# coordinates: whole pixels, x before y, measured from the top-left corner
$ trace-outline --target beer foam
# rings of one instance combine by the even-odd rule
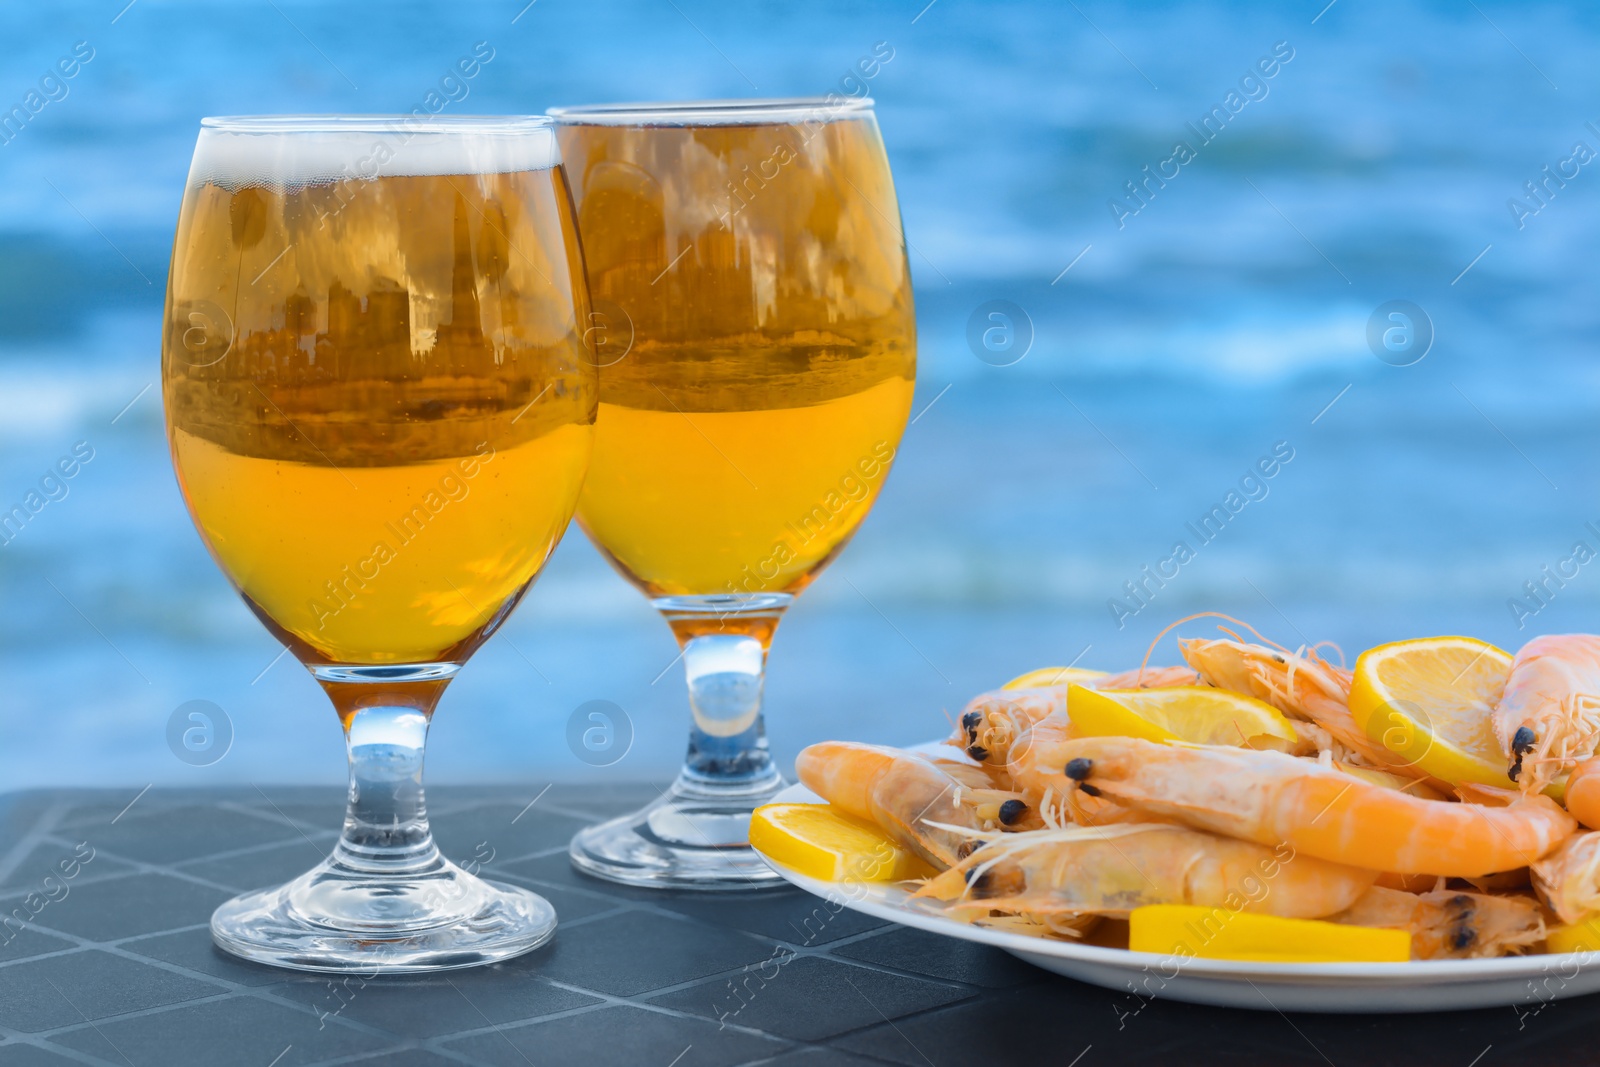
[[[850,97],[831,94],[827,96],[768,99],[738,99],[667,103],[623,103],[549,108],[546,113],[562,123],[571,125],[688,127],[693,126],[792,124],[812,125],[842,119],[856,119],[871,115],[874,103],[870,97]]]
[[[232,189],[250,186],[297,187],[355,179],[408,176],[480,175],[551,169],[560,163],[560,152],[549,119],[396,119],[368,120],[245,118],[204,120],[191,166],[190,185],[213,184]]]

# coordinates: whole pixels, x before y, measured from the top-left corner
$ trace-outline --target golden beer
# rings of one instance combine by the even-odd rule
[[[254,613],[320,683],[341,719],[350,774],[342,833],[327,859],[289,883],[235,896],[213,912],[210,933],[219,947],[248,959],[301,970],[372,975],[450,969],[507,959],[546,942],[557,924],[551,904],[527,889],[486,881],[446,860],[431,837],[421,781],[433,713],[450,681],[524,594],[571,519],[591,449],[598,382],[583,336],[589,308],[570,199],[549,119],[522,117],[308,116],[203,119],[175,234],[163,343],[164,400],[175,473],[200,536]]]
[[[463,659],[534,578],[569,521],[589,453],[596,399],[593,360],[585,355],[575,315],[587,318],[569,196],[557,167],[494,173],[425,173],[311,180],[244,172],[218,147],[215,159],[198,158],[180,217],[170,279],[164,357],[166,399],[175,469],[198,530],[218,562],[261,620],[303,660],[350,664],[413,663]]]
[[[766,884],[778,877],[748,845],[750,813],[784,786],[767,746],[761,703],[767,650],[784,611],[851,538],[881,491],[910,412],[915,376],[915,326],[909,274],[895,191],[869,100],[821,99],[556,108],[559,138],[573,185],[595,315],[590,338],[601,375],[594,455],[577,511],[580,523],[616,568],[653,599],[680,643],[692,721],[684,768],[669,791],[643,810],[579,831],[568,849],[574,864],[592,874],[634,885],[734,889]]]
[[[619,570],[651,595],[799,592],[852,536],[881,489],[909,413],[916,370],[913,307],[895,192],[872,114],[831,113],[824,107],[783,120],[643,126],[571,119],[558,130],[577,199],[589,281],[603,335],[596,446],[577,517]]]

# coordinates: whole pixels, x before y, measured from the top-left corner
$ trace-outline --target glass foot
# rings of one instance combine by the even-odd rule
[[[336,855],[285,886],[244,894],[218,907],[210,922],[214,940],[222,949],[253,961],[297,970],[335,973],[394,974],[467,968],[504,960],[540,946],[554,934],[557,915],[547,900],[523,888],[480,879],[435,854],[434,861],[402,872],[365,871],[340,862]]]
[[[580,871],[611,881],[638,886],[688,890],[731,891],[771,888],[784,882],[748,844],[748,830],[752,809],[770,801],[786,784],[775,774],[746,789],[733,791],[723,788],[708,792],[681,778],[661,799],[636,812],[580,831],[568,847],[571,860]]]

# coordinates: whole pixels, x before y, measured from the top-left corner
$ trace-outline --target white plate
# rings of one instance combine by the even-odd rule
[[[1544,1002],[1600,991],[1600,962],[1593,953],[1550,954],[1480,960],[1391,963],[1277,963],[1192,959],[1179,963],[1170,956],[1038,938],[965,924],[911,905],[911,893],[893,884],[824,882],[767,861],[788,882],[833,904],[920,930],[997,947],[1046,970],[1127,994],[1130,1012],[1150,997],[1257,1010],[1332,1012],[1411,1012],[1470,1009],[1525,1004],[1533,1011]],[[818,803],[822,799],[798,783],[782,791],[773,802]],[[939,755],[950,758],[953,750],[942,747]]]

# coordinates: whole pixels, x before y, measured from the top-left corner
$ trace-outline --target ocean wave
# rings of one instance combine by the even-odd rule
[[[92,362],[59,354],[20,353],[10,348],[8,358],[0,359],[0,442],[12,442],[14,447],[60,441],[97,429],[102,433],[128,407],[126,418],[141,418],[160,410],[158,372],[153,357],[142,366],[127,356]],[[129,406],[137,400],[149,406],[136,415]],[[159,342],[159,327],[154,328],[152,355]],[[73,345],[74,354],[93,344]]]

